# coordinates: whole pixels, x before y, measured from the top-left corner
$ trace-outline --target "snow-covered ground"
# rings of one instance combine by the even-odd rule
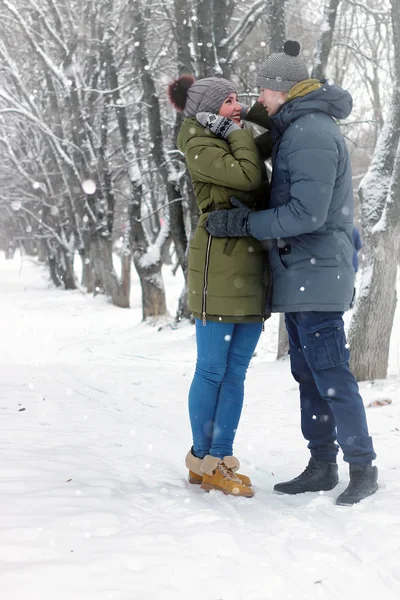
[[[183,460],[190,444],[186,397],[194,367],[195,345],[193,328],[186,324],[177,328],[141,325],[140,292],[137,281],[133,282],[131,311],[114,308],[103,299],[51,288],[44,270],[29,259],[8,261],[0,258],[0,315],[1,323],[0,378],[0,596],[2,600],[228,600],[399,599],[400,593],[400,332],[393,336],[390,376],[386,382],[365,383],[361,386],[366,405],[376,398],[391,398],[392,405],[368,409],[369,423],[379,457],[380,489],[376,495],[351,508],[334,506],[334,500],[347,484],[347,467],[340,464],[341,483],[333,492],[287,497],[273,494],[273,483],[298,474],[309,458],[300,432],[296,383],[290,377],[288,360],[274,362],[277,318],[270,320],[249,371],[245,406],[235,449],[242,462],[241,471],[251,476],[257,493],[253,499],[227,497],[217,492],[207,493],[187,483]],[[168,301],[172,312],[182,283],[166,270]],[[395,327],[399,330],[399,313]]]

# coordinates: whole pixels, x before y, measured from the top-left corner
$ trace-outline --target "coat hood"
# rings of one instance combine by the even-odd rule
[[[296,119],[306,114],[316,112],[322,112],[336,119],[344,119],[348,117],[352,111],[353,103],[351,94],[337,85],[324,82],[320,88],[304,96],[298,97],[284,104],[279,112],[271,118],[277,128],[281,131],[285,129]]]

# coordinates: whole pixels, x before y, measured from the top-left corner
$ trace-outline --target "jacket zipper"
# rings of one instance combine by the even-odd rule
[[[209,234],[208,239],[206,251],[205,265],[204,280],[202,300],[202,310],[203,326],[206,326],[206,299],[208,283],[208,276],[209,264],[212,236],[213,235]]]

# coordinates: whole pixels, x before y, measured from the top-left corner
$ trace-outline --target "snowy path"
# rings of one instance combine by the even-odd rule
[[[1,600],[260,600],[367,599],[398,600],[400,593],[400,378],[398,343],[400,331],[393,343],[391,376],[387,381],[361,385],[366,403],[379,397],[391,397],[393,405],[367,411],[379,458],[381,490],[373,497],[353,508],[336,507],[332,501],[347,485],[347,468],[340,464],[341,482],[337,489],[323,495],[307,494],[296,497],[277,496],[271,492],[274,482],[298,474],[309,458],[299,430],[297,392],[286,361],[273,362],[273,343],[276,338],[276,320],[270,320],[249,373],[245,409],[235,448],[245,472],[252,476],[257,494],[250,500],[205,493],[186,483],[183,459],[190,444],[186,402],[195,356],[193,328],[185,325],[175,331],[167,326],[161,330],[140,324],[140,293],[136,282],[133,289],[134,307],[129,312],[111,307],[101,298],[84,297],[81,293],[51,290],[41,270],[26,258],[20,272],[21,262],[0,260],[0,311],[2,340],[0,355],[0,592]],[[169,276],[175,293],[168,301],[173,308],[180,285]]]

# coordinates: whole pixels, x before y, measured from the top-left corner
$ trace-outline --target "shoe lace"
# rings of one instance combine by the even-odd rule
[[[237,477],[232,469],[227,466],[223,460],[221,460],[218,464],[217,469],[221,472],[223,476],[229,480],[233,481],[236,483],[242,484],[241,480]]]

